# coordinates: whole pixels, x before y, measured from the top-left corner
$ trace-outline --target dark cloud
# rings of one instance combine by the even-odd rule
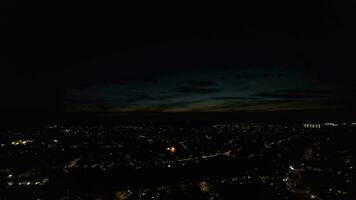
[[[324,89],[314,90],[310,89],[302,90],[282,90],[279,92],[290,93],[303,94],[307,94],[312,95],[312,94],[316,95],[325,96],[332,96],[336,97],[339,96],[356,96],[356,89],[349,88],[348,90],[340,88],[338,89]]]
[[[282,75],[280,74],[235,74],[234,77],[235,79],[242,80],[243,80],[260,79],[272,77],[278,77]]]
[[[225,80],[225,76],[218,76],[217,79],[221,80]]]
[[[163,111],[165,111],[176,108],[183,108],[187,107],[193,103],[195,101],[176,101],[178,102],[163,103],[155,106],[156,110]]]
[[[181,93],[194,94],[206,94],[218,92],[221,91],[217,88],[207,88],[193,87],[185,86],[182,86],[174,88],[174,91]]]
[[[121,85],[125,85],[131,83],[158,83],[158,79],[151,77],[141,76],[143,77],[136,77],[132,76],[132,77],[115,78],[113,77],[106,81],[115,84]]]
[[[223,96],[221,97],[216,97],[211,99],[214,100],[255,100],[259,98],[257,97],[249,97],[233,96]]]
[[[217,83],[212,81],[202,80],[187,80],[183,82],[187,85],[188,85],[196,87],[207,87],[217,85]]]
[[[262,104],[277,103],[286,103],[291,102],[295,102],[298,100],[292,99],[270,99],[266,100],[260,100],[259,103]]]
[[[221,91],[217,86],[217,83],[212,81],[204,80],[187,80],[183,82],[183,84],[173,89],[173,91],[181,93],[192,94],[206,94],[213,93]]]
[[[177,95],[165,93],[160,93],[162,94],[143,94],[135,95],[126,99],[125,102],[125,103],[130,104],[128,103],[136,102],[141,101],[139,102],[145,101],[149,101],[154,102],[152,101],[160,102],[165,101],[171,99],[173,99],[177,97]]]
[[[306,89],[308,90],[281,90],[272,92],[268,92],[253,94],[252,96],[256,97],[265,98],[269,98],[290,99],[335,99],[356,97],[356,91],[354,90],[332,89],[310,90]]]
[[[267,98],[274,98],[291,99],[300,99],[317,98],[323,98],[328,97],[323,95],[317,94],[312,94],[298,93],[280,92],[266,92],[264,93],[258,93],[253,95],[254,97]]]

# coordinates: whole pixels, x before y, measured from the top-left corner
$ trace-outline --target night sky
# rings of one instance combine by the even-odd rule
[[[342,1],[331,0],[305,3],[257,3],[234,5],[181,5],[145,4],[127,5],[96,3],[39,3],[29,2],[25,5],[14,1],[3,4],[0,20],[2,33],[2,40],[0,60],[0,86],[1,92],[0,111],[45,111],[62,112],[73,111],[96,112],[108,112],[137,111],[141,112],[224,111],[263,111],[356,109],[355,47],[356,27],[355,5],[347,4]]]

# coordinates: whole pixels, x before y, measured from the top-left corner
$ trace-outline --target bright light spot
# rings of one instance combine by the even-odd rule
[[[172,153],[175,153],[176,151],[176,147],[172,146],[173,147],[167,147],[166,149]]]

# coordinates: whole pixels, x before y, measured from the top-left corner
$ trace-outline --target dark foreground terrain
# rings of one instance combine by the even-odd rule
[[[178,124],[128,123],[117,125],[61,125],[55,124],[22,130],[6,129],[0,132],[0,199],[354,199],[355,159],[356,124],[351,122],[343,123],[251,123],[246,122],[236,123],[224,123],[192,124],[186,123]]]

